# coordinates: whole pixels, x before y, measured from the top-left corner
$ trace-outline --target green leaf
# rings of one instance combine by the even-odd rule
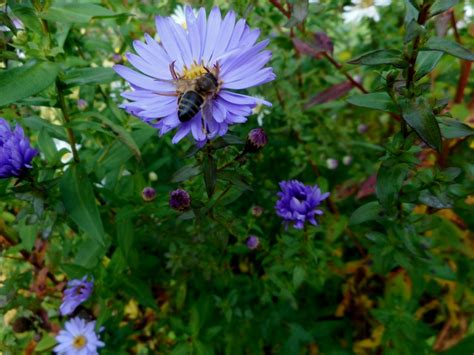
[[[444,117],[436,117],[440,127],[442,136],[448,139],[461,138],[469,136],[474,135],[474,129],[468,125],[464,123],[457,120]]]
[[[459,3],[459,0],[436,0],[430,8],[430,16],[434,16],[446,11],[447,10],[452,7]]]
[[[40,150],[45,156],[47,161],[51,164],[55,164],[57,161],[58,156],[56,146],[53,140],[48,133],[47,129],[43,127],[40,132],[38,138],[38,145],[40,149]]]
[[[201,172],[201,170],[199,166],[192,164],[191,165],[187,165],[181,168],[174,173],[171,179],[171,182],[180,182],[185,181],[191,178],[192,177],[199,175]]]
[[[390,208],[398,199],[398,195],[401,189],[406,176],[408,172],[408,164],[404,163],[398,163],[388,160],[382,163],[377,174],[376,191],[377,196],[381,204],[386,208]]]
[[[441,51],[456,57],[470,61],[474,61],[474,53],[457,43],[453,41],[444,38],[438,37],[431,37],[424,46],[421,50]]]
[[[107,83],[112,81],[117,78],[115,72],[110,68],[96,67],[98,68],[76,68],[69,71],[65,73],[64,82],[65,83],[70,86],[77,86],[97,84]]]
[[[351,216],[349,220],[349,225],[355,225],[359,224],[379,218],[382,211],[382,208],[379,202],[375,201],[372,201],[361,206],[354,211]]]
[[[117,16],[117,14],[106,8],[95,4],[77,3],[73,3],[71,4],[64,4],[60,7],[59,5],[50,7],[46,12],[40,14],[40,17],[47,20],[52,21],[71,23],[87,23],[94,18],[104,18]]]
[[[401,106],[403,119],[406,121],[409,126],[413,128],[422,140],[427,144],[436,150],[440,151],[442,147],[442,143],[441,132],[432,109],[426,99],[422,97],[410,100],[401,100]]]
[[[217,167],[215,159],[210,155],[206,155],[204,159],[203,166],[204,179],[206,187],[206,191],[209,198],[214,194],[217,177]]]
[[[383,111],[397,113],[397,108],[390,97],[386,92],[375,92],[377,93],[361,94],[352,96],[347,98],[347,102],[353,105],[361,107],[374,109]]]
[[[45,62],[31,62],[20,67],[1,71],[0,74],[0,88],[2,89],[2,93],[0,96],[0,107],[25,98],[40,92],[47,88],[54,82],[59,71],[59,66],[55,63],[43,61]]]
[[[27,29],[29,29],[37,33],[42,33],[42,28],[41,23],[34,8],[26,5],[18,5],[20,4],[11,6],[14,15],[20,19]]]
[[[105,246],[105,235],[103,225],[95,199],[92,187],[87,175],[79,165],[72,164],[64,174],[60,183],[60,187],[62,200],[67,212],[73,221],[86,233],[95,241],[100,245]]]
[[[461,341],[454,346],[445,351],[441,352],[440,355],[451,355],[468,354],[472,353],[472,349],[474,349],[474,335],[468,335]]]
[[[295,289],[299,287],[302,284],[306,277],[306,272],[304,268],[300,266],[296,266],[293,270],[293,285]]]
[[[417,58],[416,63],[416,67],[415,80],[419,80],[424,76],[430,73],[436,66],[444,54],[443,52],[439,51],[420,51]]]
[[[132,249],[134,238],[134,233],[133,226],[131,218],[131,214],[133,214],[133,208],[124,208],[117,213],[115,220],[116,220],[117,236],[117,241],[120,249],[124,257],[128,260],[129,254]]]
[[[417,37],[424,33],[424,28],[418,24],[417,20],[412,20],[406,27],[406,32],[404,38],[404,42],[405,44],[410,42],[416,38]]]
[[[402,52],[392,49],[382,49],[380,50],[376,50],[365,53],[360,56],[350,60],[346,63],[352,64],[371,65],[392,65],[398,68],[404,68],[406,65],[406,61],[404,60]]]

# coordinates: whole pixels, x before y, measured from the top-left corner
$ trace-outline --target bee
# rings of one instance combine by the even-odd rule
[[[212,73],[208,68],[204,68],[207,72],[197,78],[190,80],[185,80],[177,75],[174,70],[174,65],[172,65],[171,70],[174,80],[178,83],[181,88],[178,100],[178,117],[181,122],[189,122],[201,109],[204,122],[208,108],[207,105],[212,97],[218,92],[219,84],[217,77],[218,68],[216,66],[216,74]]]
[[[217,78],[209,71],[194,81],[194,85],[180,96],[178,100],[178,117],[181,122],[186,122],[190,120],[202,109],[204,110],[204,106],[207,102],[207,99],[211,97],[216,93],[218,86]]]

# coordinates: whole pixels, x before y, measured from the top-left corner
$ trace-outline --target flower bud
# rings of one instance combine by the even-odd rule
[[[338,166],[338,161],[335,159],[330,158],[326,160],[326,164],[328,169],[333,170],[335,170]]]
[[[257,205],[257,206],[252,207],[252,208],[251,212],[253,216],[258,217],[260,217],[263,213],[263,209],[262,207]]]
[[[185,211],[189,209],[191,205],[191,198],[188,192],[182,189],[178,189],[171,192],[170,193],[170,199],[169,201],[170,207],[178,211]]]
[[[83,99],[78,99],[76,103],[78,110],[83,111],[88,107],[88,105],[87,101]]]
[[[153,201],[156,197],[156,190],[152,187],[145,187],[142,192],[142,197],[144,201],[148,202]]]
[[[353,157],[349,155],[345,156],[343,158],[343,164],[347,166],[351,164],[353,160]]]
[[[157,181],[158,179],[158,175],[154,172],[150,172],[148,175],[149,180],[152,181]]]
[[[117,53],[113,55],[112,59],[114,63],[119,64],[123,62],[123,58],[121,54]]]
[[[256,236],[250,235],[252,236],[249,236],[246,242],[248,249],[253,250],[257,249],[259,247],[260,243],[260,241],[258,237]]]
[[[264,147],[268,142],[268,139],[266,134],[263,128],[258,128],[254,129],[249,132],[244,150],[246,152],[254,153],[258,151]]]
[[[359,124],[357,128],[358,133],[362,134],[367,132],[368,130],[368,125],[364,124]]]

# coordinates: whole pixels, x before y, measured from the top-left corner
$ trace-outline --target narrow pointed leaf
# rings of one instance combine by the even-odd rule
[[[410,127],[413,128],[422,140],[431,147],[439,151],[441,150],[442,144],[441,132],[432,109],[425,98],[420,97],[415,99],[401,101],[402,117]]]
[[[474,61],[474,53],[457,43],[453,41],[443,38],[435,37],[430,38],[422,49],[423,50],[427,50],[440,51],[462,59],[470,61]]]
[[[351,104],[356,106],[374,109],[389,112],[397,113],[397,108],[393,101],[390,97],[386,92],[375,92],[377,93],[361,94],[352,96],[346,99]]]
[[[372,65],[392,65],[398,68],[402,68],[406,66],[406,61],[405,61],[401,52],[397,50],[391,49],[382,49],[365,53],[360,56],[355,58],[348,61],[349,64]]]

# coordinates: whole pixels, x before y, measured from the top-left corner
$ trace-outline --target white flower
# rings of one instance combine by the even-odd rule
[[[376,6],[387,6],[391,4],[391,0],[352,0],[352,6],[344,6],[344,11],[343,16],[345,23],[359,23],[363,18],[367,17],[372,19],[377,22],[381,19]]]
[[[94,355],[98,354],[97,348],[103,347],[105,345],[99,338],[95,332],[95,321],[87,322],[83,318],[76,317],[65,323],[65,329],[60,331],[56,338],[58,345],[53,349],[57,354],[72,355]]]
[[[61,158],[61,163],[65,164],[72,160],[73,156],[71,146],[69,143],[55,138],[53,138],[53,141],[55,145],[57,150],[60,151],[63,149],[67,150],[69,152],[64,153]],[[80,144],[76,144],[76,148],[78,151],[81,147],[81,145]]]
[[[347,166],[351,164],[353,160],[353,157],[349,155],[345,156],[343,158],[343,164]]]
[[[174,13],[171,16],[171,17],[174,21],[185,29],[187,29],[187,23],[186,18],[185,7],[180,5],[178,5],[175,9]],[[196,16],[197,15],[197,11],[194,9],[193,8],[193,12]]]
[[[331,170],[335,170],[338,166],[339,164],[337,160],[332,158],[330,158],[326,160],[326,164],[327,168]]]

